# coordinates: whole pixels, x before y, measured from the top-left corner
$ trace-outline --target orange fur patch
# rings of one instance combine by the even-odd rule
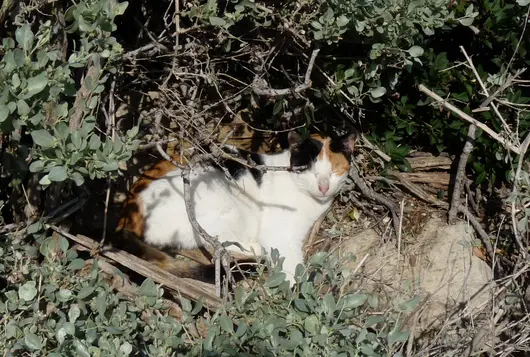
[[[325,153],[331,163],[332,169],[337,175],[343,175],[349,171],[350,167],[350,163],[344,154],[340,153],[335,153],[331,151],[330,146],[330,142],[331,142],[330,138],[324,138],[318,134],[314,134],[310,136],[316,140],[322,142],[323,146],[321,151],[318,156],[319,160],[323,158]]]

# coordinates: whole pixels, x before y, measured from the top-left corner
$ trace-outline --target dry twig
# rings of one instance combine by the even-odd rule
[[[304,83],[299,85],[294,88],[290,88],[278,89],[267,88],[264,80],[256,78],[252,84],[252,89],[256,95],[260,95],[274,97],[279,96],[283,96],[287,95],[291,93],[299,93],[311,87],[311,82],[310,77],[314,66],[315,60],[319,52],[319,49],[315,49],[312,53],[306,72],[304,79]]]
[[[507,149],[511,151],[516,154],[520,154],[520,148],[514,145],[508,140],[502,137],[486,125],[468,115],[438,95],[427,88],[422,84],[419,85],[419,90],[427,95],[449,110],[457,115],[461,118],[465,120],[481,129],[488,134],[488,135],[501,144]]]

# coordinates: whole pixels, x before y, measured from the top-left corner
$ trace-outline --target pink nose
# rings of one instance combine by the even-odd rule
[[[324,196],[329,189],[329,186],[319,186],[320,193],[321,191]]]

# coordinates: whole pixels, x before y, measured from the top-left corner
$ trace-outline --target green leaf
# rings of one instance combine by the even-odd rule
[[[48,175],[44,175],[41,179],[40,181],[39,179],[39,184],[43,186],[46,186],[51,184],[51,180],[50,182]]]
[[[46,86],[48,82],[47,75],[46,77],[46,72],[43,72],[38,75],[29,79],[28,80],[27,88],[28,94],[32,96],[37,94],[41,92]]]
[[[364,326],[367,327],[371,327],[379,323],[381,323],[385,321],[385,317],[384,316],[376,315],[372,315],[374,316],[369,316],[366,320]]]
[[[35,281],[31,281],[27,282],[23,285],[19,287],[18,294],[20,299],[27,301],[32,301],[35,297],[37,294],[36,284]]]
[[[30,112],[30,108],[28,104],[23,100],[18,100],[17,103],[17,111],[20,116],[27,116]]]
[[[140,287],[140,293],[148,297],[157,297],[158,295],[157,288],[153,280],[149,278],[145,279]],[[191,311],[191,306],[190,309]]]
[[[77,339],[75,339],[73,344],[74,344],[77,354],[77,356],[84,357],[90,357],[90,354],[85,344],[79,340]]]
[[[112,161],[112,162],[104,164],[102,167],[102,170],[107,172],[114,171],[118,170],[119,166],[117,161]]]
[[[78,270],[82,269],[85,265],[85,261],[83,259],[79,258],[76,258],[78,259],[74,259],[68,266],[67,269],[70,270]]]
[[[124,1],[117,4],[116,5],[114,9],[114,15],[117,16],[123,15],[127,8],[129,3],[128,1]]]
[[[39,160],[32,162],[29,167],[30,172],[35,173],[41,172],[43,170],[44,166],[44,162]]]
[[[264,283],[265,287],[273,288],[278,286],[283,282],[285,281],[286,275],[286,274],[282,272],[278,272],[269,277],[269,278],[265,284]]]
[[[185,298],[181,298],[181,304],[183,311],[188,312],[190,312],[192,310],[192,306],[190,300],[189,300]],[[155,296],[157,295],[152,295]]]
[[[386,88],[384,87],[379,87],[375,88],[371,88],[369,91],[369,92],[373,98],[378,98],[382,96],[386,93]]]
[[[363,294],[351,294],[343,297],[344,301],[344,308],[356,308],[362,306],[366,301],[368,297],[367,295]]]
[[[42,147],[43,148],[48,148],[52,147],[54,143],[54,139],[53,137],[47,130],[43,129],[38,129],[40,130],[35,130],[31,132],[31,135],[33,140],[35,144]]]
[[[345,27],[349,22],[349,20],[346,16],[342,15],[336,19],[336,22],[337,26],[341,27]]]
[[[415,58],[415,57],[419,57],[423,55],[424,54],[424,50],[422,47],[418,46],[415,45],[408,49],[407,51],[411,56]]]
[[[465,26],[469,26],[473,24],[474,20],[474,18],[472,17],[466,17],[464,18],[458,19],[461,25]]]
[[[91,286],[87,286],[80,289],[79,293],[77,294],[77,298],[83,300],[94,292],[95,288]]]
[[[220,317],[219,322],[220,320],[220,325],[223,330],[228,333],[232,333],[233,331],[233,323],[230,317],[225,315],[224,315]]]
[[[73,180],[77,186],[79,186],[83,185],[85,180],[83,176],[78,172],[73,172],[70,177]]]
[[[236,333],[235,332],[236,337],[241,338],[245,333],[248,329],[248,326],[244,323],[246,322],[240,321],[237,328]]]
[[[24,24],[24,25],[18,28],[15,32],[15,36],[16,40],[20,46],[25,50],[23,51],[29,51],[33,46],[34,35],[33,34],[28,24]]]
[[[317,328],[319,324],[319,321],[317,316],[315,315],[311,315],[307,317],[304,322],[304,326],[305,330],[312,334],[318,333],[317,332]]]
[[[517,4],[521,6],[526,6],[530,4],[530,0],[517,0]]]
[[[6,105],[2,104],[0,104],[0,123],[6,120],[8,117],[10,113],[9,109]]]
[[[68,314],[69,321],[74,324],[79,317],[81,313],[80,310],[80,309],[77,304],[73,304],[72,306],[71,304]]]
[[[61,182],[67,179],[68,175],[66,167],[62,166],[57,166],[53,168],[49,172],[48,176],[49,180],[53,182]]]
[[[210,24],[214,26],[218,26],[222,27],[226,25],[226,21],[222,18],[214,16],[210,16],[209,19]]]
[[[38,336],[31,332],[27,331],[24,338],[24,342],[27,347],[32,350],[39,350],[42,348],[42,344],[41,340]]]
[[[418,296],[416,296],[410,300],[399,304],[399,307],[401,311],[405,312],[409,312],[413,311],[420,301],[420,297]]]

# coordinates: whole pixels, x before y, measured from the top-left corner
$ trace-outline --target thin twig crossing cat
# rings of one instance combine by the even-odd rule
[[[222,242],[237,242],[245,249],[260,255],[263,248],[268,255],[273,247],[285,258],[283,269],[290,281],[294,281],[295,267],[303,261],[303,243],[316,220],[330,207],[335,196],[341,188],[347,176],[356,139],[356,133],[333,138],[314,135],[306,139],[294,132],[288,134],[289,149],[277,154],[255,154],[229,146],[222,148],[225,152],[238,158],[246,159],[250,157],[254,164],[269,166],[288,166],[294,169],[289,171],[265,171],[249,167],[229,159],[221,163],[213,161],[192,165],[190,180],[193,207],[199,224],[212,236],[216,236]],[[134,253],[182,276],[187,275],[164,253],[151,247],[165,247],[185,250],[203,247],[206,243],[193,229],[187,217],[183,191],[182,170],[164,160],[148,172],[133,187],[118,229],[124,233],[131,233],[142,241]],[[227,248],[241,252],[237,245],[232,245]]]

